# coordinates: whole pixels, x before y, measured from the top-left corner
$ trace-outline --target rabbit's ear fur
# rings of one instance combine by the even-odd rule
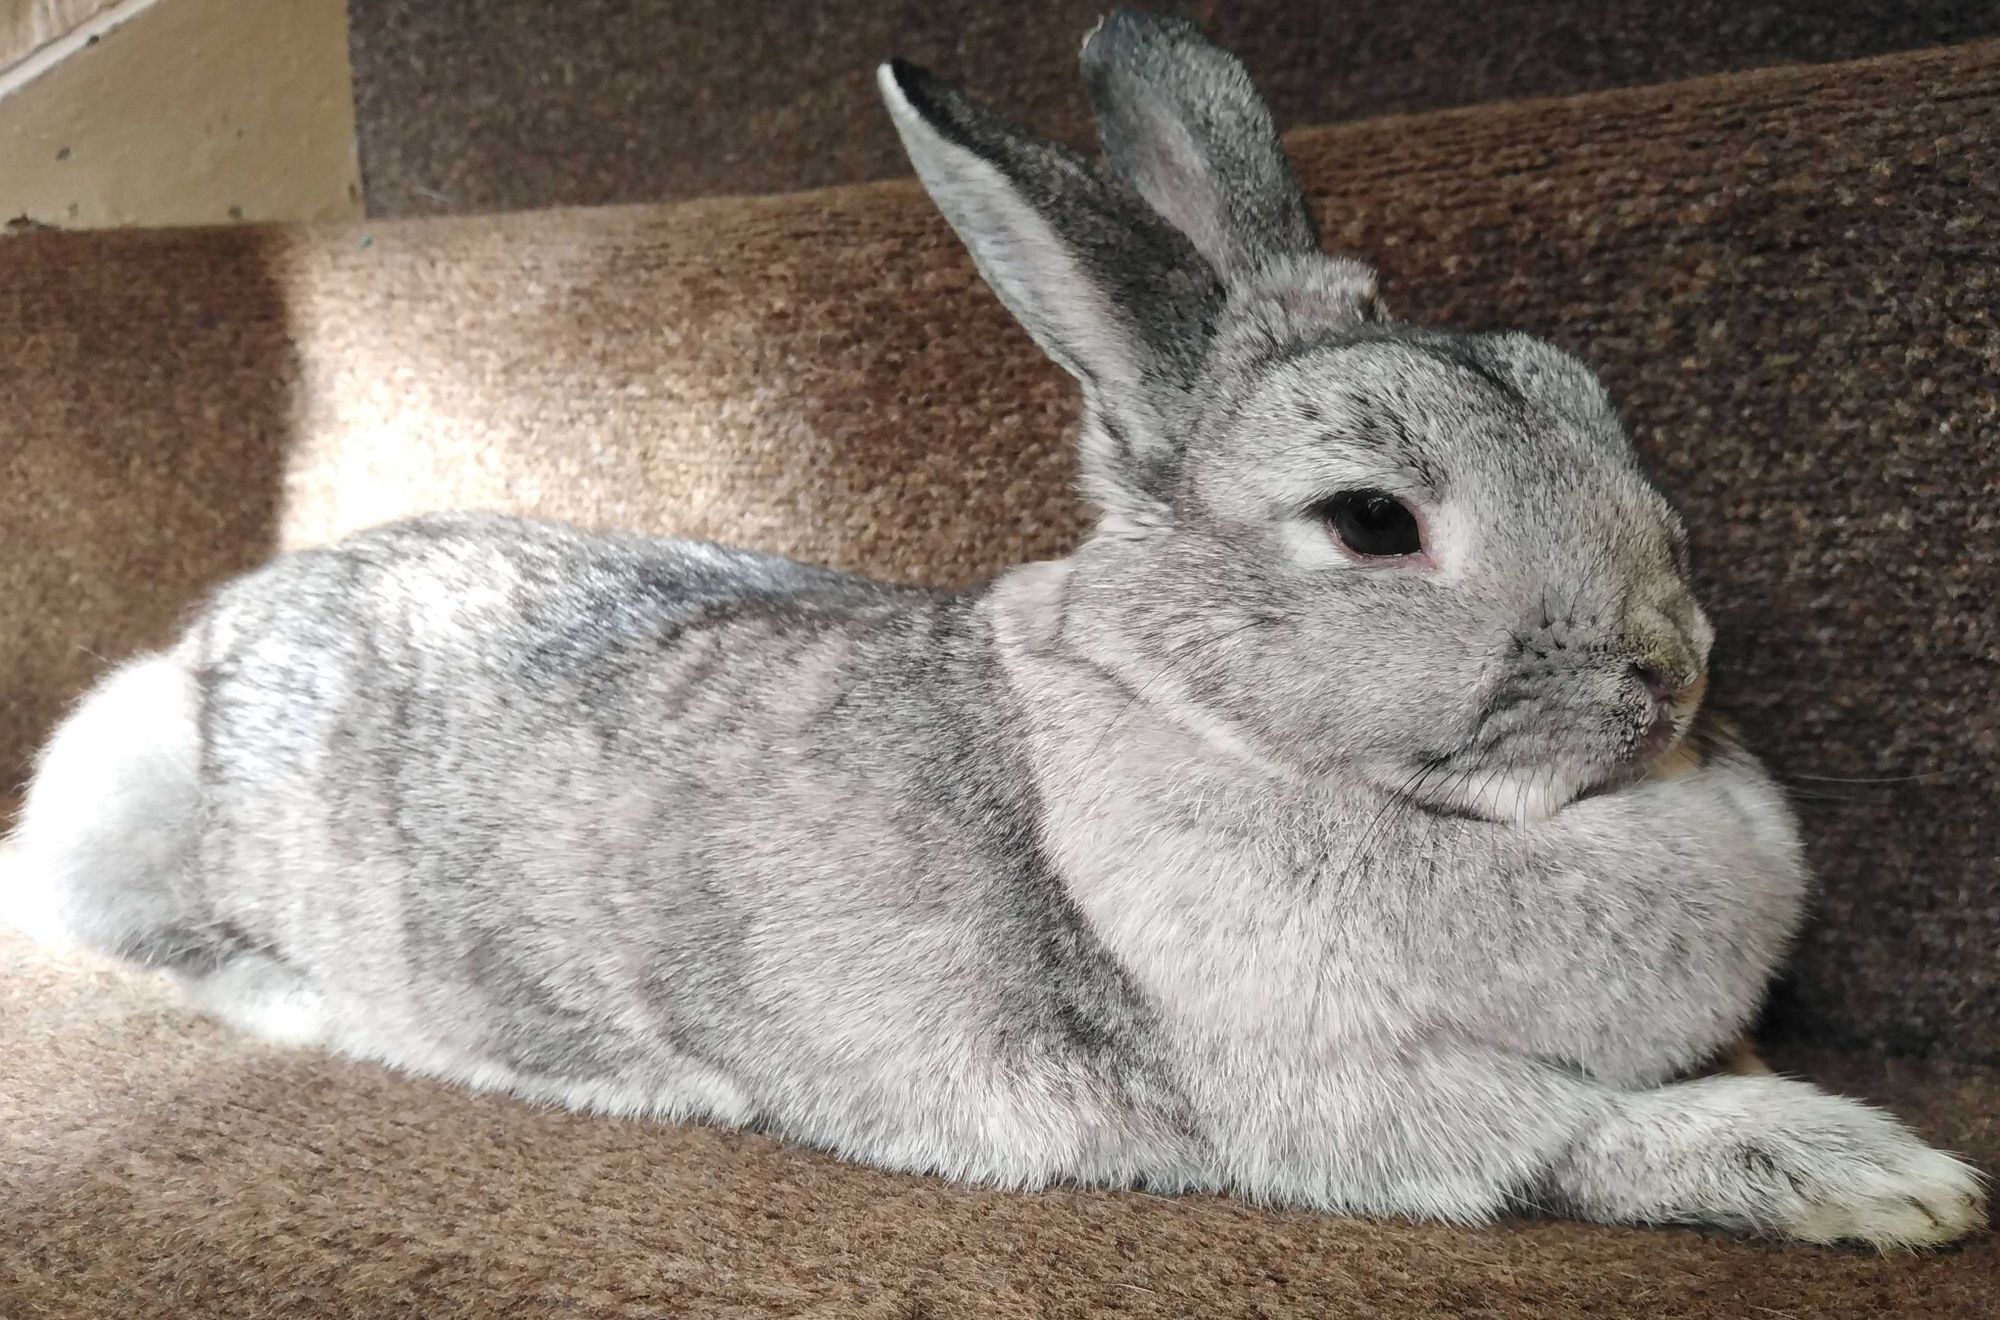
[[[1086,402],[1082,463],[1085,491],[1104,509],[1152,522],[1164,516],[1164,488],[1172,455],[1162,411],[1173,388],[1185,389],[1198,370],[1221,292],[1213,273],[1184,237],[1074,151],[1028,134],[923,70],[899,61],[883,65],[877,79],[903,142],[928,192],[966,245],[984,279],[1045,352],[1082,384]]]
[[[1318,255],[1317,232],[1282,149],[1273,121],[1239,60],[1207,39],[1192,22],[1117,10],[1089,35],[1082,48],[1081,65],[1110,169],[1187,238],[1225,281],[1247,276],[1274,258]]]

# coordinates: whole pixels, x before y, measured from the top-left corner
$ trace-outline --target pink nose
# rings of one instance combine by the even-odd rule
[[[1673,701],[1677,691],[1676,687],[1662,676],[1658,670],[1642,664],[1634,664],[1631,668],[1631,675],[1644,685],[1655,703],[1665,705]]]

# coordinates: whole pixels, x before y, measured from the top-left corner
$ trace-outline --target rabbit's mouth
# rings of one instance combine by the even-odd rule
[[[1581,789],[1574,800],[1579,801],[1613,792],[1639,783],[1676,778],[1701,764],[1703,757],[1692,736],[1696,710],[1665,709],[1638,741],[1631,752],[1610,770]]]
[[[1650,726],[1641,737],[1627,762],[1642,767],[1667,754],[1680,740],[1686,719],[1671,708],[1662,708],[1656,714]]]

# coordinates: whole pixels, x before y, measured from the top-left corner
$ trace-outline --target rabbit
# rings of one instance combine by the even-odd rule
[[[1079,549],[961,592],[894,586],[715,544],[609,535],[479,512],[430,515],[280,558],[216,590],[174,645],[111,672],[42,750],[5,866],[20,920],[47,937],[165,972],[201,1010],[261,1036],[595,1112],[751,1126],[867,1164],[1021,1190],[1063,1184],[1232,1193],[1262,1204],[1473,1223],[1532,1207],[1614,1224],[1694,1223],[1818,1242],[1940,1244],[1982,1221],[1981,1176],[1877,1110],[1779,1075],[1684,1076],[1740,1039],[1795,937],[1809,891],[1797,824],[1773,778],[1703,710],[1712,627],[1690,590],[1684,523],[1640,468],[1604,390],[1580,361],[1521,333],[1451,333],[1392,320],[1365,264],[1324,252],[1269,115],[1240,64],[1190,23],[1117,11],[1080,52],[1106,165],[1030,135],[915,66],[884,64],[879,89],[919,176],[996,294],[1083,393],[1079,484],[1097,519]]]

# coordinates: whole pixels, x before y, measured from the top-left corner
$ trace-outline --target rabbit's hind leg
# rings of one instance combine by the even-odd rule
[[[188,883],[200,808],[200,696],[194,675],[174,656],[154,654],[129,662],[103,678],[61,723],[39,755],[18,825],[0,853],[0,914],[35,939],[57,948],[78,946],[153,967],[214,966],[224,952],[189,898]]]

